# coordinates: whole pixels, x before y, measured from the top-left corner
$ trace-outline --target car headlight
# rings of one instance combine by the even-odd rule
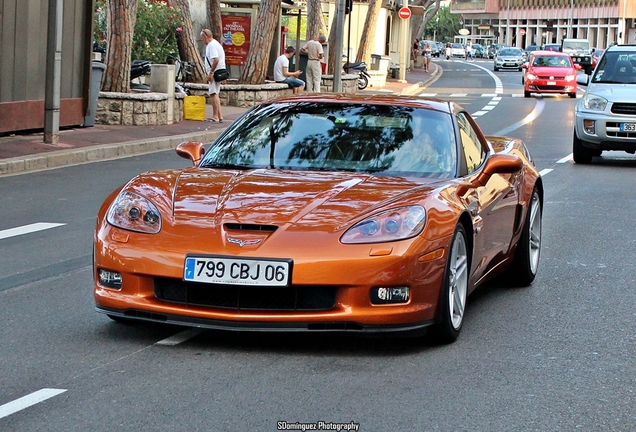
[[[401,240],[413,237],[421,233],[424,227],[426,220],[426,213],[424,208],[420,206],[408,206],[394,209],[393,209],[371,216],[357,223],[352,227],[341,237],[340,241],[345,244],[375,243]]]
[[[586,93],[582,101],[583,105],[586,109],[600,111],[604,111],[608,102],[606,99],[596,95]]]
[[[565,77],[565,81],[568,82],[574,81],[576,78],[576,76],[574,75],[568,75]]]
[[[537,75],[536,77],[535,75],[531,73],[527,73],[526,76],[526,80],[528,80],[532,81],[536,79],[537,79]]]
[[[108,211],[107,218],[107,222],[114,226],[128,230],[145,233],[154,234],[158,233],[161,229],[162,222],[160,214],[156,206],[146,198],[133,192],[122,191],[111,205]]]

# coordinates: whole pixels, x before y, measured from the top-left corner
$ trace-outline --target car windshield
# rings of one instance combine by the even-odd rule
[[[629,84],[636,83],[636,68],[633,66],[636,65],[636,52],[607,51],[601,59],[596,69],[591,81],[595,83],[614,83]]]
[[[346,171],[369,173],[384,175],[447,178],[454,176],[457,157],[453,124],[449,114],[415,107],[375,104],[352,104],[298,102],[294,103],[274,103],[257,107],[235,122],[230,127],[212,146],[199,164],[200,168],[264,169]]]
[[[459,43],[452,43],[451,46],[452,48],[456,48],[463,49],[463,46]]]
[[[588,41],[565,41],[563,45],[563,49],[572,50],[589,50],[590,46]]]
[[[499,55],[502,56],[521,56],[521,50],[519,49],[503,48],[499,51]]]
[[[539,67],[557,67],[568,68],[572,67],[572,65],[569,57],[561,56],[550,56],[547,55],[543,56],[535,56],[532,62],[532,66]]]

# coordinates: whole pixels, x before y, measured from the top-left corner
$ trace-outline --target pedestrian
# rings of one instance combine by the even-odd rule
[[[414,62],[416,65],[420,47],[419,41],[418,39],[414,39],[413,47],[412,52],[412,59]]]
[[[306,72],[307,82],[307,88],[308,92],[312,92],[319,93],[321,90],[321,80],[322,70],[321,61],[324,56],[323,45],[326,41],[326,35],[321,34],[318,39],[310,40],[301,48],[301,52],[308,54],[308,59]]]
[[[446,60],[449,60],[452,56],[452,50],[451,43],[449,42],[447,42],[445,51],[446,55]]]
[[[428,42],[424,50],[424,62],[425,72],[429,72],[430,63],[432,55],[432,51],[433,51],[431,46]]]
[[[205,51],[204,67],[207,75],[207,79],[209,87],[209,96],[212,103],[213,113],[210,121],[221,124],[224,120],[221,111],[220,95],[221,82],[214,81],[214,72],[220,69],[225,69],[226,67],[224,50],[221,44],[214,38],[210,29],[205,29],[201,31],[201,39],[206,46]]]
[[[472,42],[468,42],[465,49],[466,49],[465,54],[465,60],[468,60],[470,57],[470,60],[473,60],[472,51]]]
[[[298,70],[293,72],[289,72],[289,59],[295,54],[295,48],[291,46],[288,46],[283,54],[278,57],[274,64],[274,81],[281,83],[286,83],[292,89],[294,94],[298,94],[302,92],[305,86],[304,82],[297,77],[301,75],[302,71]]]

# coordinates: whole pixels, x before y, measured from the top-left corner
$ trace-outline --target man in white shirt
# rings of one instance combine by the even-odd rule
[[[212,102],[213,115],[210,121],[222,123],[223,119],[221,111],[220,97],[219,96],[221,86],[221,82],[216,82],[213,75],[215,70],[226,69],[225,54],[222,46],[213,36],[211,30],[205,29],[201,31],[201,39],[206,45],[204,65],[209,85],[209,95]]]
[[[289,72],[289,60],[294,54],[295,50],[292,46],[288,46],[285,51],[285,53],[278,57],[274,64],[274,79],[276,82],[285,83],[292,89],[294,94],[298,94],[302,92],[305,85],[304,81],[297,78],[303,72],[301,71]]]
[[[322,60],[324,55],[323,46],[326,40],[326,36],[321,34],[317,40],[310,40],[301,48],[301,52],[306,53],[308,56],[307,68],[306,72],[307,80],[307,88],[308,92],[321,92],[321,81],[322,69],[320,61]]]

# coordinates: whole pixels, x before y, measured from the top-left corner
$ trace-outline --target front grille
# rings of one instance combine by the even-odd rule
[[[613,103],[611,107],[611,112],[615,114],[630,115],[636,115],[636,104],[632,103]]]
[[[286,288],[271,288],[229,285],[222,285],[186,282],[178,279],[164,278],[155,278],[155,296],[158,300],[189,305],[201,306],[239,310],[243,309],[256,310],[278,310],[282,311],[299,310],[325,310],[332,309],[335,305],[336,287],[312,286],[294,286]]]
[[[538,76],[538,79],[551,80],[549,81],[556,80],[561,80],[565,79],[565,77],[553,76]]]
[[[536,85],[538,86],[534,86],[538,89],[536,90],[546,90],[561,91],[565,91],[567,87],[563,86],[542,86]]]
[[[609,137],[628,139],[636,139],[636,131],[620,131],[620,122],[606,122],[606,135]]]

